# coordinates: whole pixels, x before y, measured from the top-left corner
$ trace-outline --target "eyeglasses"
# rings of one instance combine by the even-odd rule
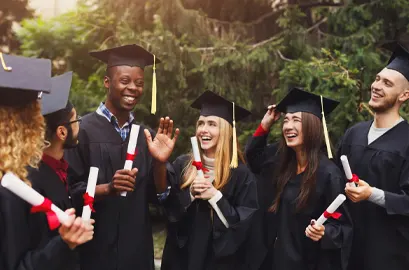
[[[61,123],[61,125],[68,125],[72,124],[76,122],[80,122],[81,124],[82,118],[82,117],[78,115],[77,114],[77,118],[74,120],[67,122]]]

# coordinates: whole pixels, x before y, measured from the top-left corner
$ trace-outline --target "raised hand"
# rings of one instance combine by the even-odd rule
[[[173,121],[168,117],[164,118],[161,118],[157,134],[153,140],[149,130],[145,129],[144,131],[149,150],[153,158],[160,162],[167,162],[173,150],[180,131],[177,127],[173,135]]]
[[[267,107],[269,108],[268,109],[261,122],[261,124],[264,130],[268,131],[275,122],[279,119],[281,115],[280,112],[276,111],[276,105],[271,105]]]

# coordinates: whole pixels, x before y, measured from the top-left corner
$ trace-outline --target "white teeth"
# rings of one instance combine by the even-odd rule
[[[135,101],[135,97],[132,97],[126,96],[125,95],[124,100],[128,102],[132,102]]]
[[[207,140],[211,140],[211,138],[207,136],[202,136],[202,138],[201,136],[202,140],[209,141]]]
[[[293,133],[285,135],[288,137],[286,138],[295,138],[297,135]]]

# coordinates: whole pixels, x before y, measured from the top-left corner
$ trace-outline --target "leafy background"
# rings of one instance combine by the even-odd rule
[[[398,38],[404,38],[409,29],[409,6],[406,0],[216,0],[78,0],[78,9],[47,20],[35,16],[27,7],[27,0],[2,0],[0,4],[0,47],[7,52],[22,54],[28,56],[49,58],[53,60],[53,74],[60,74],[70,70],[74,71],[74,79],[70,97],[79,113],[83,115],[96,109],[99,103],[104,100],[105,92],[101,82],[106,67],[88,55],[88,51],[104,49],[125,44],[136,43],[155,53],[163,62],[157,67],[158,91],[158,110],[156,115],[150,115],[151,81],[151,68],[145,70],[146,84],[144,97],[135,110],[137,119],[156,129],[159,117],[169,115],[181,130],[181,134],[173,158],[190,150],[189,137],[193,134],[198,112],[189,107],[190,103],[207,88],[219,93],[252,111],[253,116],[238,125],[240,143],[244,145],[264,114],[266,106],[281,99],[291,86],[298,85],[306,89],[341,101],[340,105],[327,119],[331,140],[334,145],[346,129],[355,122],[371,118],[371,112],[367,106],[370,86],[376,73],[383,68],[390,54],[378,48],[383,42]],[[163,226],[159,226],[155,237],[157,255],[159,259],[163,242]],[[277,124],[271,132],[270,140],[275,140],[281,131]],[[407,118],[408,106],[403,106],[402,115]],[[160,216],[161,210],[153,207],[152,211]],[[21,26],[13,32],[15,22]]]

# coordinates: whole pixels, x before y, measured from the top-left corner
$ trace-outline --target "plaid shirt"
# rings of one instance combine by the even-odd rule
[[[128,121],[121,127],[120,128],[117,119],[108,109],[102,101],[96,112],[100,115],[104,117],[111,123],[112,123],[115,129],[120,135],[123,141],[125,141],[130,132],[130,128],[132,123],[134,119],[134,116],[132,112],[130,112]]]

